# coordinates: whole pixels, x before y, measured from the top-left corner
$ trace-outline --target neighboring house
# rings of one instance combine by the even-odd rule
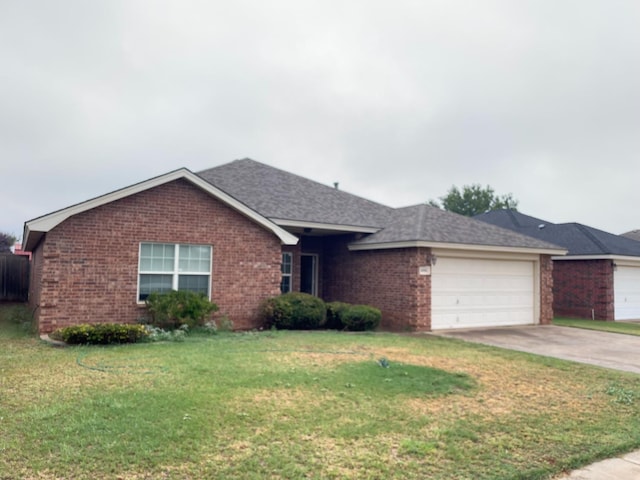
[[[569,250],[567,256],[553,257],[554,311],[556,315],[605,320],[625,320],[640,319],[640,242],[621,236],[612,234],[578,223],[555,224],[547,221],[525,215],[513,210],[497,210],[478,215],[474,218],[526,235],[559,245]]]
[[[638,241],[640,241],[640,230],[634,230],[621,234],[621,236],[632,239]]]
[[[196,174],[184,168],[25,222],[24,248],[34,254],[29,298],[42,333],[66,325],[89,322],[133,322],[145,315],[144,300],[150,292],[185,289],[206,293],[234,323],[237,329],[260,327],[259,308],[264,299],[289,290],[312,293],[326,300],[375,305],[383,311],[382,329],[414,331],[477,326],[550,323],[552,316],[552,256],[565,253],[561,247],[425,205],[394,209],[245,158]]]
[[[13,251],[14,255],[21,256],[25,256],[29,258],[29,261],[31,258],[31,252],[25,251],[22,248],[22,244],[20,243],[16,243],[13,248]]]

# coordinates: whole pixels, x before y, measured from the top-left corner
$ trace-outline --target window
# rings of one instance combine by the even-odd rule
[[[282,259],[281,270],[282,274],[281,281],[281,293],[286,293],[291,291],[292,287],[291,281],[292,279],[292,254],[288,252],[282,252]]]
[[[205,294],[208,298],[210,294],[211,260],[211,246],[149,243],[140,243],[139,266],[138,301],[144,301],[150,293],[155,292],[163,293],[173,290],[186,290]]]

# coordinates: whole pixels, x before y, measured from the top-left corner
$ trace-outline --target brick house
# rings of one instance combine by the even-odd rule
[[[567,255],[553,258],[554,311],[555,315],[602,320],[631,320],[640,319],[640,241],[609,233],[578,223],[556,224],[511,210],[496,210],[474,217],[477,219],[561,246],[568,250]]]
[[[286,291],[304,291],[325,299],[374,305],[383,311],[382,329],[417,331],[475,326],[547,323],[552,319],[552,257],[565,251],[549,243],[424,205],[395,209],[245,158],[198,173],[180,169],[25,222],[24,247],[33,253],[29,300],[42,333],[67,325],[91,322],[134,322],[145,315],[144,299],[151,292],[182,288],[207,294],[240,330],[260,326],[259,309],[264,299]]]

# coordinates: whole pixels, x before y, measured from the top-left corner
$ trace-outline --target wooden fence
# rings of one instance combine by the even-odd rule
[[[13,302],[25,302],[28,298],[30,264],[29,257],[10,254],[0,254],[0,301]]]

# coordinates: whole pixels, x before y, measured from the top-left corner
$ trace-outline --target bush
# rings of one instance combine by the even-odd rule
[[[151,293],[146,300],[146,305],[152,319],[150,323],[156,327],[163,328],[176,329],[183,325],[187,325],[190,327],[203,326],[211,314],[219,309],[217,305],[209,301],[205,295],[187,291],[174,291],[166,293]]]
[[[324,325],[326,316],[326,308],[324,302],[319,298],[309,294],[298,292],[290,292],[279,296],[268,299],[263,305],[262,314],[267,328],[274,327],[278,329],[299,329],[304,330],[321,328]]]
[[[147,335],[144,341],[153,342],[167,341],[180,342],[184,341],[188,333],[189,328],[187,325],[183,325],[177,329],[168,331],[151,325],[144,325]]]
[[[380,310],[374,307],[363,305],[352,305],[342,312],[341,319],[347,330],[354,331],[374,330],[379,324],[382,316]]]
[[[134,343],[144,339],[148,334],[143,325],[120,324],[84,324],[66,327],[57,330],[51,334],[51,338],[63,341],[69,344],[95,344],[104,345],[111,344]]]
[[[345,328],[345,326],[342,320],[342,315],[351,305],[347,303],[343,302],[339,302],[330,302],[326,304],[326,319],[325,328],[330,329],[341,330]]]

